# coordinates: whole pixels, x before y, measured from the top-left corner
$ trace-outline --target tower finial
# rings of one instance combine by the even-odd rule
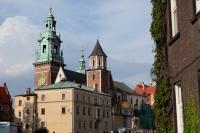
[[[84,56],[83,51],[84,53],[84,49],[82,44],[81,47],[81,56]]]
[[[52,7],[50,7],[49,10],[49,14],[52,15]]]
[[[85,69],[86,71],[85,64],[84,55],[83,51],[84,53],[83,45],[81,45],[81,56],[79,62],[80,63],[79,70],[76,71],[83,74],[85,74]]]

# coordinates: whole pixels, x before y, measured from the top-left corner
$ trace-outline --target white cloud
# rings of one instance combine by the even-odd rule
[[[0,25],[0,50],[1,48],[0,56],[1,60],[0,71],[0,75],[11,76],[18,76],[22,74],[31,70],[32,63],[34,59],[34,52],[37,45],[37,39],[39,36],[39,26],[35,25],[32,24],[27,17],[23,16],[17,16],[13,17],[10,17],[6,18],[4,22]]]
[[[1,48],[0,57],[0,75],[5,75],[10,76],[8,79],[12,76],[16,77],[26,73],[30,74],[31,78],[27,75],[24,75],[24,79],[28,80],[33,82],[33,68],[32,64],[34,61],[35,56],[34,52],[37,47],[37,40],[39,37],[39,32],[43,32],[43,22],[48,12],[48,7],[53,7],[53,13],[57,22],[57,32],[61,33],[63,42],[61,47],[64,51],[64,58],[68,69],[72,69],[74,70],[78,68],[78,62],[80,55],[80,49],[81,45],[84,45],[85,52],[85,58],[86,60],[94,47],[97,36],[99,36],[100,42],[104,50],[108,56],[108,64],[112,72],[115,79],[125,81],[132,85],[139,81],[148,80],[152,61],[152,46],[153,42],[151,40],[149,30],[151,19],[150,13],[151,11],[151,6],[150,1],[142,0],[106,0],[96,1],[86,0],[77,2],[71,0],[61,1],[45,0],[41,1],[37,0],[0,0],[0,21],[2,21],[0,27],[0,50]],[[21,81],[19,85],[20,87],[29,82]],[[0,81],[5,80],[0,77]],[[11,86],[15,86],[11,81]],[[15,16],[17,17],[7,17],[9,16]],[[17,80],[13,78],[15,82]],[[21,16],[16,16],[17,15],[23,15]]]
[[[4,72],[6,72],[4,73],[10,76],[15,75],[25,74],[23,73],[26,72],[27,72],[31,70],[32,65],[29,63],[27,64],[15,64],[11,65],[6,68],[5,68]],[[28,75],[27,76],[28,78]]]

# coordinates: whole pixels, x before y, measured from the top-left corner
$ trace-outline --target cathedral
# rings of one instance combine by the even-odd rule
[[[139,122],[137,112],[140,108],[142,104],[146,103],[146,97],[135,93],[127,85],[122,82],[114,81],[112,76],[111,71],[107,70],[107,57],[102,48],[98,39],[97,39],[93,50],[89,56],[89,67],[86,68],[83,52],[82,50],[80,61],[80,66],[78,71],[69,70],[65,68],[63,53],[61,50],[61,36],[56,31],[56,21],[51,9],[50,9],[49,13],[45,20],[45,31],[41,33],[38,42],[38,48],[36,52],[36,58],[33,64],[35,68],[35,87],[33,92],[29,87],[26,91],[25,94],[15,95],[14,105],[15,121],[19,126],[19,132],[34,132],[36,129],[46,127],[49,131],[49,133],[86,133],[105,132],[119,129],[120,128],[136,128],[139,126]]]

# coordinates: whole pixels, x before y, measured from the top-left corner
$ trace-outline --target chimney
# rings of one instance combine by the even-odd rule
[[[5,86],[3,87],[7,87],[7,86],[5,81],[3,85]]]
[[[25,92],[26,95],[31,93],[31,88],[27,88]]]
[[[143,81],[142,83],[143,91],[145,89],[145,85]]]

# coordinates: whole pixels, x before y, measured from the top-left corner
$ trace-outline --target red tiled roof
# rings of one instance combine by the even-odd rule
[[[6,85],[6,84],[5,82],[3,86],[0,86],[0,104],[9,104],[11,101],[11,97],[9,93],[8,89]]]
[[[135,88],[135,92],[141,94],[155,94],[155,91],[156,87],[154,86],[144,86],[144,87],[141,85],[137,85]]]
[[[147,97],[147,103],[151,103],[152,97],[150,96],[155,94],[156,87],[154,86],[150,86],[138,84],[137,86],[136,84],[135,91],[136,93],[146,95]]]

